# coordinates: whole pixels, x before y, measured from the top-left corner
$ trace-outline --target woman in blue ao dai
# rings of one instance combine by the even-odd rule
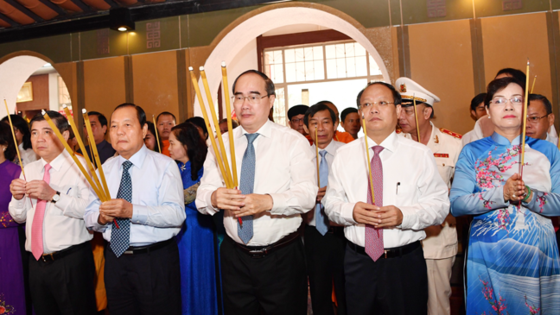
[[[526,137],[525,155],[522,176],[520,176],[520,161],[521,131],[524,90],[520,83],[511,78],[503,78],[490,82],[485,103],[489,117],[495,126],[495,134],[464,146],[458,161],[450,197],[452,215],[474,215],[471,226],[466,269],[467,278],[465,286],[467,314],[560,314],[560,261],[554,230],[549,216],[560,216],[560,157],[558,149],[547,141]]]
[[[182,308],[182,314],[211,315],[217,314],[216,269],[215,270],[214,228],[212,218],[198,212],[195,204],[196,192],[203,174],[203,165],[207,152],[207,147],[198,130],[192,123],[187,122],[173,127],[169,137],[170,144],[169,149],[171,157],[177,161],[182,176],[185,200],[186,220],[180,232],[177,236],[180,257]]]

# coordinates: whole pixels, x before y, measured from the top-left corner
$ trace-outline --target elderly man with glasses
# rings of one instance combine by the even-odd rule
[[[224,210],[224,224],[227,234],[220,248],[224,297],[224,309],[226,314],[238,314],[257,315],[263,312],[267,314],[306,314],[307,286],[304,252],[300,230],[303,214],[314,208],[318,191],[315,167],[309,144],[297,131],[270,121],[268,115],[275,101],[275,90],[273,82],[261,71],[249,70],[240,75],[233,84],[233,104],[240,126],[233,131],[237,168],[239,172],[239,189],[227,189],[217,167],[214,152],[210,150],[204,164],[204,173],[197,194],[196,204],[199,212],[212,215]],[[228,135],[224,135],[226,150],[229,154]]]

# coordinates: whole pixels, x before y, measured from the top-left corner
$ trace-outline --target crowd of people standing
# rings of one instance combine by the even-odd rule
[[[89,112],[92,131],[111,199],[102,202],[41,114],[28,121],[14,114],[0,123],[0,314],[96,314],[105,310],[112,314],[307,314],[309,289],[313,314],[450,314],[451,273],[458,250],[457,217],[467,216],[470,222],[465,271],[466,314],[555,314],[560,307],[560,262],[554,217],[560,216],[560,164],[551,103],[544,96],[530,93],[528,112],[523,112],[525,77],[520,70],[503,69],[488,86],[487,92],[474,97],[469,108],[476,127],[464,137],[433,124],[439,97],[409,78],[398,78],[393,85],[383,82],[369,82],[356,97],[356,105],[339,112],[335,104],[325,100],[311,106],[297,105],[288,110],[289,128],[275,123],[269,117],[276,97],[273,83],[264,73],[251,69],[238,76],[232,87],[232,102],[239,127],[232,129],[234,142],[230,144],[226,120],[220,123],[227,155],[235,151],[240,187],[227,188],[215,152],[206,145],[213,133],[199,116],[178,124],[172,112],[159,113],[154,124],[148,121],[143,108],[131,103],[118,104],[108,119],[101,113]],[[57,112],[47,112],[66,142],[72,138],[67,118]],[[525,151],[521,153],[523,114],[527,116]],[[88,146],[75,154],[92,157]],[[16,146],[21,154],[21,166],[17,165]]]

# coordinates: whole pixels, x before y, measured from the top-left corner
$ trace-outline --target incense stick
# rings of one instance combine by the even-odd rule
[[[413,95],[413,100],[414,112],[416,124],[417,136],[418,139],[417,139],[420,144],[421,142],[420,130],[419,128],[418,119],[417,108],[415,95]]]
[[[160,146],[159,140],[158,131],[155,118],[153,114],[152,116],[153,124],[154,124],[155,134],[155,138],[158,148],[159,153],[163,152]]]
[[[89,116],[85,107],[82,112],[87,131],[89,135],[90,143],[90,149],[92,150],[93,156],[96,162],[98,170],[100,176],[103,189],[108,201],[111,197],[105,177],[102,165],[97,148],[91,127]]]
[[[317,183],[319,188],[321,188],[320,181],[320,174],[319,157],[318,138],[317,128],[316,130],[315,128],[315,138],[316,156],[317,174]]]
[[[235,188],[239,186],[238,179],[236,161],[234,140],[233,131],[232,119],[231,114],[231,107],[229,93],[229,89],[227,77],[227,70],[225,62],[222,62],[222,85],[224,93],[224,97],[226,106],[227,121],[230,151],[232,167],[233,184]]]
[[[212,98],[207,79],[206,74],[204,70],[204,67],[200,67],[200,73],[203,84],[207,97],[207,99],[214,125],[216,129],[216,133],[223,160],[226,173],[224,174],[227,176],[231,186],[230,188],[235,188],[231,175],[231,171],[229,166],[229,162],[227,158],[227,152],[225,148],[220,128]]]
[[[526,124],[527,122],[527,115],[528,99],[529,93],[527,92],[529,87],[529,73],[530,63],[528,58],[527,61],[527,70],[526,74],[527,78],[526,81],[525,98],[523,110],[522,115],[522,132],[521,136],[522,140],[521,145],[521,156],[520,173],[521,178],[523,174],[524,157],[525,151]]]

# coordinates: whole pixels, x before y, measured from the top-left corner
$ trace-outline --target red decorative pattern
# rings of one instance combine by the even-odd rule
[[[96,30],[97,49],[97,54],[100,55],[109,54],[110,51],[109,46],[109,29],[104,29],[100,30]]]
[[[160,22],[148,22],[150,23],[146,23],[146,35],[147,49],[158,48],[161,46],[161,39]]]
[[[429,18],[445,17],[446,15],[446,1],[444,0],[427,0],[427,14]]]

